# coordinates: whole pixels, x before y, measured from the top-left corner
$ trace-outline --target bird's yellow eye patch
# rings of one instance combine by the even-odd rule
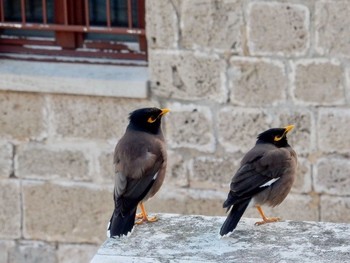
[[[158,118],[149,117],[147,121],[149,123],[154,123],[157,119]]]
[[[283,135],[279,137],[280,136],[275,136],[274,139],[274,141],[279,141],[283,138],[284,134]]]
[[[276,136],[274,137],[274,141],[276,141],[276,142],[281,140],[286,134],[287,133],[293,129],[294,127],[294,125],[289,125],[283,128],[285,129],[284,133],[280,136]]]

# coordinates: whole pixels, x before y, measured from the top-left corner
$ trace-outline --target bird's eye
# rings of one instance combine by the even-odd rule
[[[147,122],[150,123],[154,123],[157,119],[157,117],[155,117],[155,118],[151,116],[151,117],[148,118]]]
[[[274,139],[275,142],[279,141],[283,138],[284,134],[281,136],[275,136]]]

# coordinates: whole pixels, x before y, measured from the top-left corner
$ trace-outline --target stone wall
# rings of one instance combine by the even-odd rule
[[[158,195],[146,204],[151,212],[171,212],[188,214],[225,215],[222,204],[227,194],[229,181],[237,168],[244,153],[254,145],[257,134],[270,127],[295,124],[296,128],[289,135],[290,143],[299,154],[298,177],[292,192],[280,207],[266,210],[268,215],[272,214],[287,219],[344,222],[350,222],[350,134],[347,129],[350,121],[350,27],[350,7],[347,1],[296,0],[266,1],[230,0],[221,1],[207,0],[147,0],[147,30],[149,49],[150,93],[147,99],[135,99],[77,95],[0,91],[0,256],[0,262],[87,262],[105,238],[105,229],[113,208],[113,176],[112,155],[115,144],[124,132],[128,114],[133,109],[151,105],[171,108],[171,113],[166,116],[164,125],[169,151],[169,167],[166,182]],[[258,217],[257,212],[251,208],[244,216]],[[21,85],[20,75],[16,81]]]

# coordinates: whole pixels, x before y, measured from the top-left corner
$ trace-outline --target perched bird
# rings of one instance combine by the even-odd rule
[[[227,199],[223,204],[223,207],[230,211],[220,231],[221,236],[225,235],[233,231],[236,227],[239,221],[249,204],[256,206],[263,220],[264,221],[256,222],[256,225],[279,221],[280,219],[275,217],[267,218],[263,212],[261,205],[266,204],[273,207],[280,204],[286,197],[290,191],[296,176],[297,158],[296,153],[288,143],[286,134],[294,128],[294,125],[290,125],[283,128],[276,128],[270,129],[258,135],[256,144],[243,158],[241,162],[241,166],[231,180],[230,189]]]
[[[130,113],[128,126],[125,133],[116,146],[114,154],[115,176],[114,198],[115,208],[111,218],[108,230],[110,237],[126,235],[132,230],[135,222],[136,212],[139,203],[141,210],[141,214],[137,216],[138,220],[136,223],[141,223],[145,221],[157,221],[156,217],[148,217],[143,204],[146,200],[155,195],[160,188],[164,180],[167,162],[167,156],[165,143],[161,127],[161,122],[162,116],[170,111],[169,109],[147,108],[141,108]]]

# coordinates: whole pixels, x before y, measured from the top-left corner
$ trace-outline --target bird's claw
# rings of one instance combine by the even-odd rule
[[[264,218],[263,221],[259,221],[254,224],[257,226],[258,226],[268,223],[277,222],[281,220],[281,218],[277,217],[272,217],[268,218]]]
[[[141,214],[141,218],[138,218],[136,217],[138,220],[135,221],[135,224],[139,225],[145,222],[154,222],[158,221],[158,217],[156,216],[149,217],[145,217],[145,219]]]

